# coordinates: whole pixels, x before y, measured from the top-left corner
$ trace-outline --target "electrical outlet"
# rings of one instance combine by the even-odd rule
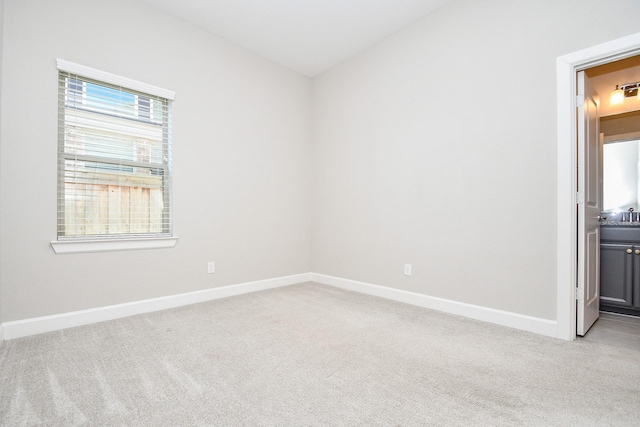
[[[412,274],[412,265],[410,264],[405,264],[404,267],[404,275],[409,276],[413,275]]]
[[[208,274],[212,274],[215,273],[215,263],[213,262],[209,262],[208,265]]]

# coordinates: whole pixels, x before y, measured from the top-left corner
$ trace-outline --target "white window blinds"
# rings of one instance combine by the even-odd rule
[[[171,236],[171,118],[170,111],[172,92],[89,68],[59,60],[59,131],[58,168],[58,239],[107,237],[116,238]],[[149,92],[139,91],[140,86]]]

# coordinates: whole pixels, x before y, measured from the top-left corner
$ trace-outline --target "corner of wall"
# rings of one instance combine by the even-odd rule
[[[3,83],[2,76],[2,68],[1,64],[3,64],[3,47],[4,25],[4,6],[5,8],[4,0],[0,0],[0,139],[1,141],[2,121],[2,87]],[[2,323],[2,302],[2,279],[0,275],[0,347],[4,340],[3,328]],[[0,212],[2,209],[2,205],[0,200]],[[2,260],[0,257],[0,267],[2,264]],[[0,193],[2,185],[0,181]],[[0,148],[0,154],[2,151]]]

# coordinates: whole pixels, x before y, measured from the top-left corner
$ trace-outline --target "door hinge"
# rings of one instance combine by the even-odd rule
[[[579,204],[583,204],[584,202],[584,193],[582,192],[577,192],[576,195],[576,203]]]
[[[579,107],[583,107],[584,105],[584,95],[579,94],[579,95],[576,96],[576,106]]]
[[[576,299],[577,301],[581,301],[583,298],[583,293],[581,288],[577,287],[576,288],[576,294],[575,292]]]

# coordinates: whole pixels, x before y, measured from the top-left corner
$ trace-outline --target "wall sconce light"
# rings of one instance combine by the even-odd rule
[[[624,99],[624,91],[620,89],[618,85],[616,85],[616,89],[610,93],[610,103],[611,105],[615,105],[623,103]]]
[[[610,99],[610,104],[615,105],[623,103],[626,98],[635,96],[640,102],[640,81],[635,83],[629,83],[620,85],[616,85],[616,89],[611,92]]]

